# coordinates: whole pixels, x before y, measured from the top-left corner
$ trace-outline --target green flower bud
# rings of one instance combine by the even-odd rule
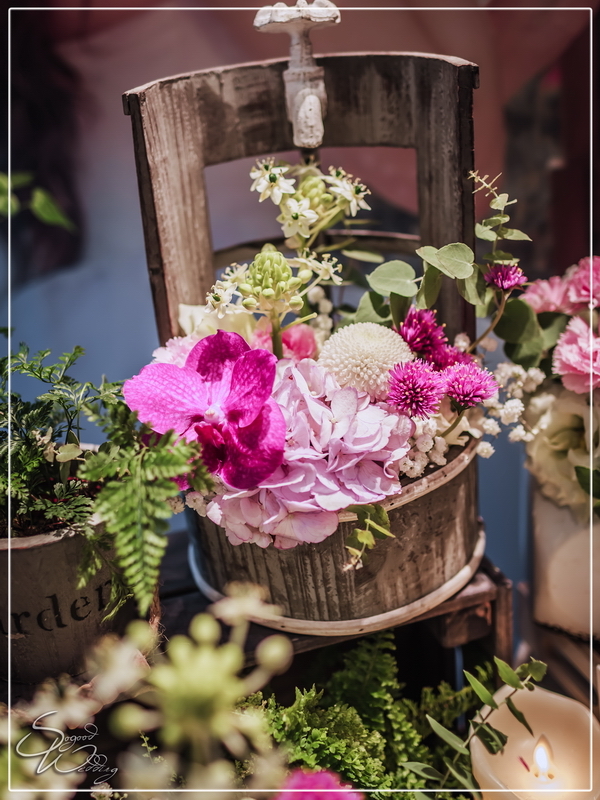
[[[296,289],[302,285],[302,281],[298,276],[294,276],[287,281],[287,284],[284,284],[284,289],[290,291]]]
[[[265,243],[261,249],[261,253],[276,252],[277,252],[277,249],[273,244],[269,243]]]
[[[300,269],[297,276],[300,280],[302,285],[311,280],[313,274],[312,270],[308,269]]]
[[[321,203],[324,205],[329,205],[333,202],[334,198],[330,193],[326,192],[325,193],[321,195]]]
[[[271,288],[266,288],[262,290],[262,296],[267,299],[271,299],[275,297],[275,290]]]
[[[292,276],[292,272],[287,261],[283,255],[277,251],[271,250],[258,254],[248,269],[248,283],[252,285],[255,289],[259,287],[260,289],[271,288],[279,282],[283,280],[287,281]]]
[[[258,646],[255,653],[256,659],[259,665],[265,668],[274,675],[285,671],[291,662],[293,653],[292,645],[286,637],[279,635],[273,635],[263,640]]]
[[[292,311],[298,311],[304,306],[303,300],[300,296],[296,295],[289,300],[289,306]]]
[[[253,291],[253,287],[249,284],[245,283],[246,284],[241,284],[238,286],[238,290],[241,295],[245,297],[247,297],[251,295]]]
[[[256,309],[257,305],[257,301],[252,297],[251,298],[247,298],[242,301],[242,305],[245,309],[249,310],[253,310]]]
[[[198,644],[216,644],[220,638],[221,632],[220,624],[209,614],[199,614],[193,618],[189,628],[189,633]]]

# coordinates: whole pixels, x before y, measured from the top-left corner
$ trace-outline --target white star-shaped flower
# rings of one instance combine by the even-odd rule
[[[281,206],[281,214],[276,218],[282,225],[284,235],[287,239],[297,234],[307,239],[310,235],[310,227],[318,218],[318,214],[310,208],[310,200],[305,198],[298,201],[293,198],[286,198]]]
[[[251,191],[258,191],[260,194],[259,201],[261,202],[269,197],[276,205],[280,205],[284,194],[292,194],[295,192],[294,181],[284,177],[284,173],[289,170],[289,166],[274,166],[274,159],[269,159],[258,162],[250,171],[250,176],[253,180]]]

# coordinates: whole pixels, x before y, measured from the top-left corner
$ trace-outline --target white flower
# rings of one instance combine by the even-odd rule
[[[289,166],[274,166],[274,158],[258,161],[256,166],[251,169],[250,176],[253,180],[251,191],[256,191],[260,192],[260,203],[269,197],[276,205],[280,205],[284,194],[292,194],[295,192],[294,181],[285,178],[283,174],[289,170]]]
[[[470,339],[468,335],[464,333],[460,333],[455,336],[454,343],[454,347],[463,352],[467,350],[470,344]]]
[[[414,452],[412,451],[400,461],[399,470],[400,472],[405,474],[410,478],[416,478],[421,476],[428,462],[428,458],[426,454],[419,452]]]
[[[527,370],[526,377],[523,383],[523,388],[525,392],[530,393],[534,392],[540,384],[544,381],[546,376],[542,370],[536,367],[533,367]]]
[[[493,419],[487,417],[482,420],[481,425],[483,431],[487,434],[496,436],[500,433],[501,429],[499,424]]]
[[[523,425],[519,424],[510,430],[508,437],[509,441],[512,442],[524,441],[528,442],[533,440],[534,436],[533,432],[528,432]]]
[[[298,270],[309,269],[317,274],[318,279],[322,281],[329,281],[337,285],[341,284],[343,279],[340,274],[342,266],[335,257],[330,256],[330,254],[325,254],[320,262],[313,252],[310,257],[300,257],[287,259],[290,266],[298,268]]]
[[[437,421],[433,416],[427,419],[422,421],[422,434],[427,435],[434,437],[438,430],[438,426]],[[445,438],[441,440],[445,443]]]
[[[524,405],[520,399],[515,398],[507,401],[500,410],[500,416],[501,422],[505,425],[511,424],[517,422],[521,416],[524,410]]]
[[[429,451],[428,455],[431,462],[441,466],[445,465],[447,461],[444,454],[448,451],[449,447],[448,443],[444,437],[436,436],[434,440],[434,447]]]
[[[307,293],[307,297],[308,301],[312,304],[317,304],[326,297],[324,289],[320,286],[313,286]]]
[[[185,506],[183,501],[181,497],[177,496],[172,496],[174,497],[167,498],[167,502],[174,514],[178,514],[184,511]]]
[[[333,303],[329,299],[325,298],[318,303],[318,309],[321,314],[325,314],[329,315],[333,309]]]
[[[227,314],[228,306],[232,305],[233,296],[236,290],[237,286],[227,281],[217,280],[206,296],[206,305],[216,311],[219,319],[221,319]]]
[[[310,236],[310,226],[318,220],[318,214],[310,208],[310,201],[307,197],[298,201],[293,198],[286,198],[281,205],[281,213],[276,220],[282,224],[284,236],[287,238],[297,235],[307,238]]]
[[[364,197],[371,192],[362,184],[356,179],[353,183],[350,179],[352,176],[346,174],[344,170],[340,169],[330,168],[330,175],[323,178],[331,187],[331,192],[338,195],[349,203],[349,210],[351,215],[355,216],[360,208],[370,210],[370,206],[366,202]]]
[[[476,450],[477,454],[483,458],[490,458],[494,454],[495,450],[491,443],[487,441],[482,441],[478,443]]]
[[[202,517],[206,517],[207,504],[206,500],[202,494],[196,491],[192,491],[187,493],[185,500],[186,505],[195,511]]]
[[[423,434],[418,437],[415,442],[415,445],[418,451],[425,453],[432,449],[434,445],[434,440],[430,435]]]
[[[481,348],[489,352],[495,352],[497,348],[498,344],[498,340],[491,336],[487,336],[478,344]]]
[[[388,392],[389,372],[396,364],[411,361],[414,357],[408,346],[399,334],[392,330],[376,323],[367,322],[352,324],[341,328],[324,344],[318,362],[331,373],[342,387],[349,386],[368,393],[374,400],[384,400]]]

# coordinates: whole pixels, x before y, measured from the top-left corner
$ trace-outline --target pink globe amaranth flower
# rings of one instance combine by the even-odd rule
[[[473,356],[450,345],[445,345],[434,352],[430,362],[436,370],[443,370],[450,366],[459,363],[469,364],[474,362]]]
[[[533,283],[520,295],[520,299],[526,301],[536,313],[549,312],[559,312],[569,314],[573,313],[573,306],[567,296],[568,284],[562,277],[554,276],[547,280],[538,280]]]
[[[600,257],[594,256],[590,261],[590,257],[581,259],[577,266],[568,270],[564,278],[567,290],[567,298],[573,306],[574,311],[589,307],[590,303],[595,307],[600,306]]]
[[[341,783],[340,777],[334,773],[326,770],[311,772],[301,769],[294,769],[286,779],[280,792],[274,800],[363,800],[363,795],[353,790],[351,785]]]
[[[295,363],[305,358],[311,358],[315,356],[317,351],[317,344],[313,328],[308,325],[300,323],[284,331],[281,335],[284,358],[291,358]],[[252,348],[260,348],[272,352],[271,323],[267,318],[263,317],[256,326],[251,343]]]
[[[203,458],[208,469],[218,474],[228,484],[239,489],[250,489],[272,474],[282,462],[285,439],[285,422],[280,408],[271,396],[276,367],[276,357],[263,350],[252,350],[239,334],[220,331],[198,342],[190,352],[183,367],[164,363],[150,363],[136,376],[125,382],[122,390],[127,405],[138,412],[139,419],[158,433],[174,430],[188,441],[198,440],[203,446]]]
[[[554,350],[553,361],[553,371],[561,376],[562,384],[568,389],[576,393],[581,394],[600,387],[600,338],[594,335],[585,321],[579,317],[574,317],[569,323],[558,341]]]
[[[490,285],[505,291],[510,290],[527,282],[527,278],[520,267],[516,264],[507,265],[495,264],[490,267],[484,276],[484,280]]]
[[[436,312],[433,310],[419,309],[412,305],[398,331],[413,353],[429,361],[439,349],[444,347],[448,341],[443,327],[437,323]]]
[[[410,448],[409,439],[416,427],[410,419],[384,403],[371,403],[369,395],[350,387],[341,388],[330,373],[312,360],[306,359],[297,364],[280,362],[273,397],[282,409],[286,423],[286,443],[283,464],[256,489],[243,492],[228,491],[212,500],[207,507],[207,517],[224,528],[231,543],[253,542],[265,548],[272,542],[276,548],[287,549],[304,542],[318,543],[337,530],[338,512],[350,505],[379,502],[389,495],[400,493],[401,487],[398,477],[400,462]]]
[[[492,373],[478,366],[475,362],[454,364],[446,369],[443,374],[446,381],[446,393],[454,403],[462,409],[470,408],[495,394],[500,389]]]
[[[440,372],[435,371],[433,367],[423,360],[418,359],[414,361],[396,365],[390,372],[389,389],[387,402],[403,413],[413,417],[426,418],[437,412],[445,392],[446,381]]]

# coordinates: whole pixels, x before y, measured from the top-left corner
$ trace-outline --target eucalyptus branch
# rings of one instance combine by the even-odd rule
[[[466,352],[469,353],[473,352],[483,339],[485,339],[495,328],[503,314],[505,309],[506,303],[510,295],[510,291],[508,292],[503,292],[501,300],[497,310],[489,326],[485,330],[468,348]]]

